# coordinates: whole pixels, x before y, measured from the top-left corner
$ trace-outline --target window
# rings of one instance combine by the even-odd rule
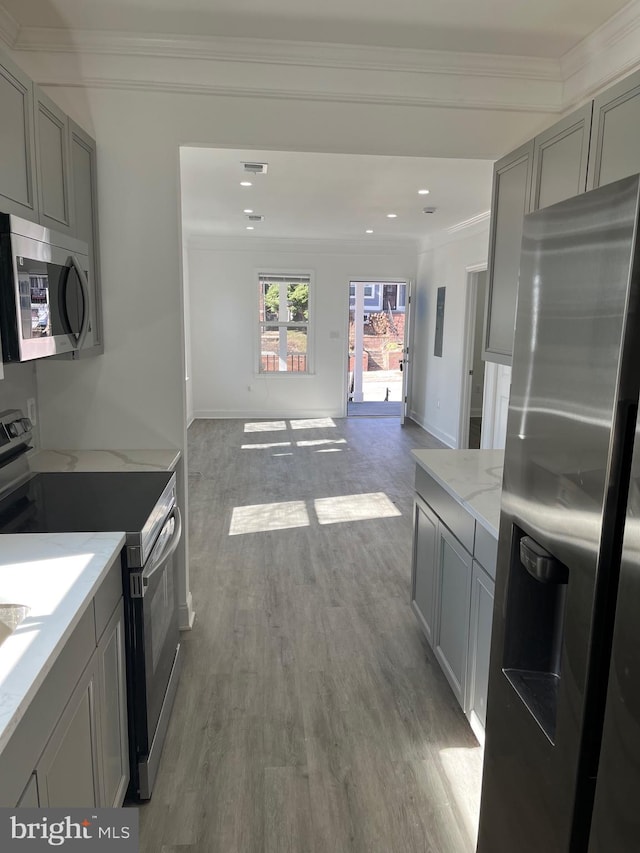
[[[261,274],[259,276],[259,311],[260,345],[259,373],[310,373],[309,328],[311,277],[307,275]]]

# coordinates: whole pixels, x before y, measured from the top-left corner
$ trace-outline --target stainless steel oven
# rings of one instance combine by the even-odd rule
[[[0,413],[0,533],[125,531],[125,545],[122,556],[130,763],[129,798],[147,799],[151,796],[178,683],[181,665],[178,618],[176,550],[182,534],[182,523],[176,500],[176,475],[172,472],[30,473],[26,455],[31,435],[31,424],[18,410]]]
[[[88,244],[11,215],[0,214],[0,324],[4,362],[20,362],[65,353],[76,355],[80,350],[94,345],[96,324],[95,311],[89,279]]]
[[[150,798],[157,772],[163,744],[177,687],[181,663],[179,637],[176,566],[174,555],[181,538],[182,528],[180,512],[175,502],[175,481],[171,481],[171,493],[161,499],[162,506],[168,510],[149,556],[139,568],[135,564],[141,561],[139,548],[129,545],[126,550],[125,581],[125,597],[127,633],[127,647],[130,651],[127,668],[129,719],[133,735],[130,739],[131,776],[129,794],[140,799]]]

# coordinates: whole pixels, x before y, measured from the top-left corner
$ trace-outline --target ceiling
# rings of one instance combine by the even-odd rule
[[[627,4],[621,0],[392,0],[190,0],[0,0],[0,24],[12,31],[13,42],[46,47],[48,35],[60,30],[201,38],[208,36],[257,39],[345,45],[402,48],[465,52],[539,58],[560,64],[560,58]],[[201,149],[182,149],[183,219],[186,233],[222,237],[256,237],[308,239],[354,239],[421,241],[432,234],[483,214],[489,209],[492,164],[488,161]],[[268,175],[255,177],[253,188],[240,188],[240,161],[260,159],[269,163]],[[245,206],[266,217],[250,232],[246,230]],[[444,59],[447,71],[455,78],[460,56]],[[438,208],[432,216],[421,212],[426,204]],[[421,186],[431,190],[426,198],[416,193]],[[390,211],[399,214],[395,220],[385,218]]]
[[[21,27],[34,27],[108,30],[141,33],[230,36],[387,46],[391,47],[481,52],[558,58],[627,4],[624,0],[449,0],[322,0],[209,0],[0,0],[0,4]]]
[[[420,242],[430,235],[486,212],[490,206],[492,162],[481,160],[446,159],[197,148],[182,148],[181,153],[181,175],[183,198],[183,223],[186,234],[221,237],[254,237],[341,240],[401,241],[408,240]],[[244,175],[242,162],[267,162],[267,174]],[[246,207],[265,217],[263,222],[251,223],[243,212]],[[425,214],[422,209],[427,206],[437,207],[434,214]],[[241,180],[251,180],[252,187],[240,187]],[[418,189],[429,189],[429,195],[418,195]],[[397,219],[387,219],[387,213],[397,213]],[[246,231],[247,225],[254,225],[254,231]],[[367,236],[366,229],[374,230]]]

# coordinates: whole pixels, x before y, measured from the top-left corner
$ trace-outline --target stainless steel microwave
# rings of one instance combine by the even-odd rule
[[[89,252],[87,244],[34,223],[8,214],[0,214],[0,330],[4,362],[20,362],[61,354],[77,355],[83,348],[93,345],[92,318],[95,314],[91,301],[92,295],[89,279]]]

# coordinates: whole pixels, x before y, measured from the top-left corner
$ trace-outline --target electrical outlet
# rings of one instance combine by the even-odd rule
[[[26,402],[27,408],[27,415],[34,426],[36,425],[37,421],[37,415],[36,402],[35,398],[28,398]]]

